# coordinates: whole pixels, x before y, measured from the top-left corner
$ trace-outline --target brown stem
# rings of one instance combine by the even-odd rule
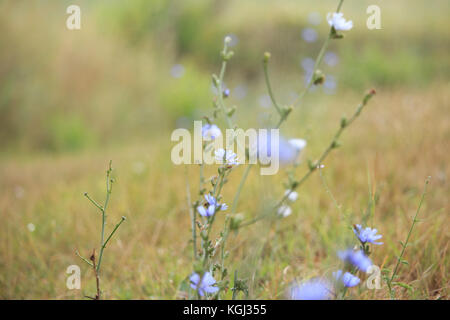
[[[91,262],[92,261],[94,273],[96,278],[96,284],[97,292],[94,300],[100,300],[100,283],[98,271],[96,267],[95,250],[94,248],[93,251],[93,252],[90,258]]]

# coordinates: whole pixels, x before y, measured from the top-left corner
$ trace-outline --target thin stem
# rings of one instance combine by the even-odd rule
[[[366,94],[362,101],[352,116],[349,120],[341,121],[341,125],[335,134],[331,142],[328,146],[323,152],[319,158],[314,164],[309,167],[309,169],[303,177],[295,183],[288,193],[286,193],[274,208],[275,210],[281,206],[291,193],[301,186],[309,177],[322,163],[333,149],[337,148],[338,140],[345,129],[349,127],[360,114],[364,107],[375,93],[372,89],[370,92]],[[250,225],[273,214],[269,212],[256,217],[248,222],[241,224],[241,227]]]
[[[112,190],[112,185],[113,181],[110,177],[112,170],[112,161],[109,162],[109,167],[107,171],[106,180],[106,189],[107,189],[105,202],[103,207],[102,214],[102,220],[101,241],[101,247],[98,262],[97,268],[97,272],[100,272],[100,268],[102,260],[104,248],[104,239],[106,223],[106,211],[109,201]]]
[[[78,257],[79,257],[85,262],[92,267],[93,265],[90,261],[80,255],[78,251],[75,252]]]
[[[263,63],[263,67],[265,79],[266,84],[270,98],[272,102],[272,103],[279,114],[281,116],[282,116],[282,112],[281,109],[277,103],[271,87],[270,81],[268,73],[268,59],[269,57],[267,52]]]
[[[422,204],[424,200],[429,182],[431,178],[432,177],[428,177],[425,183],[424,189],[421,196],[420,202],[414,217],[405,242],[403,243],[402,244],[402,249],[400,254],[398,257],[397,262],[391,277],[387,282],[387,283],[390,293],[392,300],[394,297],[394,293],[392,290],[392,281],[393,281],[395,277],[401,262],[403,261],[403,256],[407,246],[414,227],[416,223],[417,221],[418,223],[417,217],[422,206]]]
[[[112,231],[104,243],[102,247],[103,249],[107,247],[106,246],[109,241],[112,237],[116,231],[120,226],[126,219],[124,216],[122,216],[120,222],[116,224],[115,228]]]
[[[197,258],[197,245],[196,224],[196,208],[192,205],[191,200],[190,188],[187,171],[187,167],[185,167],[186,187],[186,192],[187,202],[191,218],[192,239],[193,241],[193,254],[194,262]],[[202,172],[200,175],[200,189],[201,191]]]

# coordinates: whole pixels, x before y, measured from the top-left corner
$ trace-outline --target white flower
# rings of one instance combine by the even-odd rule
[[[292,213],[292,209],[288,206],[287,205],[283,205],[281,206],[280,206],[277,212],[279,212],[277,213],[283,217],[286,217],[290,215]]]
[[[202,136],[207,139],[212,140],[213,140],[218,137],[222,134],[220,129],[214,124],[205,124],[202,128]]]
[[[215,160],[219,163],[229,165],[238,165],[239,163],[237,156],[235,153],[229,150],[225,150],[221,148],[215,151]]]
[[[29,223],[27,226],[27,227],[30,232],[34,232],[35,230],[35,225],[33,223]]]
[[[350,20],[348,21],[347,22],[343,16],[343,13],[329,13],[327,16],[327,20],[330,26],[334,27],[334,29],[338,31],[339,30],[346,31],[352,29],[354,23]]]
[[[298,152],[300,152],[306,147],[307,143],[304,139],[291,139],[287,142]]]
[[[292,202],[296,201],[298,198],[298,193],[294,191],[290,190],[286,190],[285,195],[286,197],[288,194],[288,199]]]

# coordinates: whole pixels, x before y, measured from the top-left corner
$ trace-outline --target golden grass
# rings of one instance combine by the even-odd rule
[[[299,191],[300,197],[293,207],[293,214],[277,224],[261,223],[244,229],[230,239],[229,273],[238,268],[241,277],[249,278],[250,298],[284,298],[284,290],[293,279],[328,274],[340,265],[334,250],[344,247],[353,237],[350,224],[359,222],[370,198],[376,193],[378,197],[370,223],[383,234],[384,245],[374,248],[372,258],[376,265],[392,268],[400,248],[399,241],[405,240],[426,176],[433,176],[427,196],[405,257],[409,264],[401,267],[399,280],[413,286],[413,292],[397,288],[397,298],[448,298],[449,191],[448,142],[450,137],[449,100],[449,84],[436,84],[420,92],[409,89],[378,93],[357,122],[344,133],[343,146],[326,160],[323,175],[330,190],[342,209],[335,207],[319,176],[315,174]],[[31,159],[4,158],[0,165],[0,240],[0,297],[21,299],[78,298],[95,291],[93,272],[74,255],[76,247],[85,257],[99,242],[100,215],[82,195],[87,190],[96,200],[104,197],[104,173],[109,159],[113,160],[117,182],[114,186],[108,218],[110,229],[124,214],[128,218],[106,250],[103,265],[102,285],[106,298],[176,298],[177,287],[184,278],[192,272],[189,217],[186,200],[184,168],[174,166],[170,161],[170,133],[162,133],[152,141],[88,153],[57,156],[41,156]],[[295,111],[287,129],[293,135],[307,137],[309,142],[303,158],[315,158],[327,144],[343,113],[350,114],[361,97],[348,93],[314,105],[312,101],[305,103],[310,112]],[[283,171],[275,177],[263,177],[253,170],[241,198],[239,210],[248,217],[255,216],[274,194],[282,195]],[[82,265],[82,291],[69,291],[66,287],[66,268],[72,264]],[[370,291],[349,290],[349,298],[388,298],[387,288]],[[224,191],[224,200],[230,202],[240,178],[241,167],[232,176]],[[194,196],[198,179],[195,166],[190,166],[187,175]],[[26,228],[31,222],[37,227],[33,233]]]

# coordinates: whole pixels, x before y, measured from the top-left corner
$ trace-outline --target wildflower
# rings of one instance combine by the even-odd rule
[[[319,278],[315,278],[296,286],[291,289],[291,294],[290,298],[294,300],[325,300],[330,298],[331,290],[331,285],[326,281]]]
[[[217,207],[219,209],[223,211],[227,209],[228,209],[228,207],[225,203],[223,204],[219,204],[216,198],[213,196],[209,194],[204,195],[205,199],[209,205],[213,205]]]
[[[285,195],[286,196],[288,196],[289,201],[293,202],[297,200],[298,198],[298,193],[294,191],[290,190],[286,190]]]
[[[175,78],[180,78],[184,75],[185,71],[185,70],[184,66],[180,64],[177,64],[172,67],[170,72],[172,77]]]
[[[328,65],[332,67],[337,65],[339,61],[339,58],[336,53],[332,52],[326,52],[324,56],[324,62]]]
[[[360,283],[360,279],[357,277],[348,272],[346,272],[343,274],[342,270],[337,270],[339,271],[333,272],[333,277],[338,281],[342,281],[343,285],[347,287],[353,287],[359,284]]]
[[[216,280],[213,277],[210,272],[205,272],[201,278],[198,273],[194,273],[190,276],[191,288],[197,290],[201,297],[205,295],[205,293],[214,293],[218,291],[219,289],[218,287],[214,286],[216,284]]]
[[[289,216],[292,212],[292,210],[289,206],[285,205],[281,205],[283,206],[280,206],[277,212],[280,216],[285,217]]]
[[[287,142],[298,152],[300,152],[306,147],[307,143],[304,139],[291,139]]]
[[[347,22],[343,16],[343,13],[329,13],[327,17],[327,20],[330,26],[332,26],[336,31],[340,30],[345,31],[352,29],[354,23],[350,20],[348,21]]]
[[[362,250],[358,250],[356,251],[352,249],[346,249],[348,250],[338,252],[338,254],[339,258],[345,262],[349,263],[353,265],[366,273],[370,266],[372,266],[372,261],[366,256]]]
[[[316,41],[318,37],[318,35],[317,31],[312,28],[305,28],[302,32],[302,38],[307,42],[311,43]]]
[[[35,225],[33,223],[29,223],[27,226],[27,227],[30,232],[34,232],[35,230]]]
[[[287,140],[280,136],[278,141],[272,141],[272,135],[268,132],[266,139],[262,140],[258,137],[257,149],[259,159],[267,157],[278,158],[279,162],[284,165],[292,163],[296,160],[300,152],[306,145],[306,141],[299,139],[293,139]],[[273,154],[272,148],[272,144],[278,144],[278,154]]]
[[[214,124],[205,124],[202,128],[202,136],[207,139],[213,140],[221,135],[221,130]]]
[[[225,164],[230,166],[234,165],[238,165],[239,163],[237,156],[235,153],[229,150],[225,150],[221,148],[215,151],[215,158],[217,162]]]
[[[230,91],[228,88],[223,90],[223,95],[225,98],[229,96],[230,95]]]
[[[372,243],[378,245],[384,244],[381,242],[374,242],[377,240],[383,237],[381,236],[383,235],[377,235],[377,229],[372,229],[368,227],[367,226],[364,230],[360,224],[358,224],[354,226],[353,230],[356,235],[360,241],[364,244],[368,242],[368,243]]]

